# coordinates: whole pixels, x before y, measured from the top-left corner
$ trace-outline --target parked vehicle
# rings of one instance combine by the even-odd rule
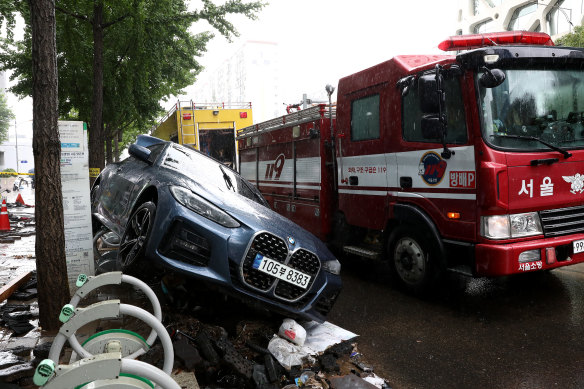
[[[251,102],[234,102],[230,103],[220,102],[197,103],[191,101],[178,101],[155,126],[151,128],[150,135],[192,147],[218,160],[228,166],[235,167],[238,161],[236,134],[241,128],[249,126],[253,123]]]
[[[271,210],[260,192],[233,170],[195,150],[175,143],[143,135],[129,149],[130,156],[122,162],[108,164],[92,186],[92,210],[97,229],[104,226],[121,237],[118,257],[122,270],[126,272],[145,267],[156,266],[209,283],[256,305],[291,316],[322,321],[332,307],[341,289],[340,264],[320,240],[299,226]]]
[[[322,105],[244,128],[239,137],[240,173],[259,188],[274,210],[291,219],[341,251],[365,257],[387,259],[396,278],[409,290],[424,291],[447,270],[474,276],[498,276],[552,269],[584,262],[584,100],[584,49],[555,46],[546,33],[510,32],[451,37],[438,46],[448,51],[470,50],[455,55],[402,55],[339,80],[336,108]]]

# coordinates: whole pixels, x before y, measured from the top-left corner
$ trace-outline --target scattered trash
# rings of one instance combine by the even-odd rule
[[[283,338],[290,341],[295,344],[299,346],[303,346],[305,342],[306,338],[306,330],[293,319],[285,319],[279,329],[278,335]]]
[[[284,339],[278,336],[276,336],[268,343],[268,349],[277,361],[288,371],[294,366],[300,366],[304,363],[314,363],[314,359],[310,355],[308,352],[302,350],[302,347],[295,345]],[[312,358],[312,360],[308,359]]]
[[[16,290],[22,285],[30,279],[32,272],[25,272],[14,278],[7,284],[0,288],[0,302],[4,301],[13,294],[15,290]]]
[[[36,288],[30,288],[32,289],[28,289],[20,290],[15,292],[11,295],[11,299],[21,301],[26,301],[34,298],[38,296],[38,292]]]
[[[375,389],[379,387],[353,374],[349,374],[341,377],[334,377],[330,379],[332,388],[337,389]]]

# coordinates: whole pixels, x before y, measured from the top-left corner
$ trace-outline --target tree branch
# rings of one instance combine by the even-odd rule
[[[56,6],[55,5],[55,9],[65,14],[87,22],[91,23],[91,22],[87,16],[68,11],[60,7]]]
[[[122,16],[112,21],[107,23],[103,23],[101,26],[102,29],[105,29],[110,26],[122,21],[126,18],[132,15],[129,14],[127,14]]]

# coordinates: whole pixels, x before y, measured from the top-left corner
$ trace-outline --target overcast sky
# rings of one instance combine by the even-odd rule
[[[324,86],[329,83],[336,87],[339,78],[382,62],[400,54],[420,54],[443,53],[437,47],[440,42],[455,33],[458,1],[414,0],[401,1],[391,0],[297,0],[293,1],[271,0],[254,22],[241,16],[231,18],[241,34],[231,45],[220,35],[210,43],[208,53],[201,59],[201,63],[210,70],[229,56],[238,47],[238,40],[254,40],[274,42],[279,44],[281,75],[279,79],[282,84],[280,94],[287,103],[300,102],[303,93],[309,93],[308,98],[325,98]],[[186,99],[196,98],[196,88],[186,88]],[[197,25],[198,30],[207,26]],[[313,96],[318,91],[322,96]],[[169,106],[177,100],[171,99]]]
[[[208,47],[208,52],[200,59],[202,64],[209,69],[223,61],[238,45],[238,40],[259,40],[279,43],[282,90],[282,97],[295,100],[288,103],[300,102],[303,93],[323,89],[328,82],[336,87],[339,78],[371,66],[400,54],[425,54],[440,53],[437,47],[440,42],[455,33],[458,1],[414,0],[270,0],[270,4],[266,6],[259,16],[258,20],[252,21],[240,16],[234,16],[230,18],[242,35],[230,44],[221,36],[216,37]],[[32,118],[31,99],[19,100],[9,95],[9,103],[17,116],[16,120],[23,133],[30,131]],[[199,30],[210,29],[203,23],[198,23],[195,28]],[[192,88],[188,88],[186,93],[194,93]]]

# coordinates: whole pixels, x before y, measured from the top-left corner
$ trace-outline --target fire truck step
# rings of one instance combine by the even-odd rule
[[[380,255],[380,253],[376,251],[357,246],[344,246],[342,250],[346,253],[357,255],[365,258],[372,259],[379,259]]]
[[[447,268],[447,271],[458,274],[468,276],[473,276],[472,271],[470,266],[466,265],[458,265],[451,267]]]

